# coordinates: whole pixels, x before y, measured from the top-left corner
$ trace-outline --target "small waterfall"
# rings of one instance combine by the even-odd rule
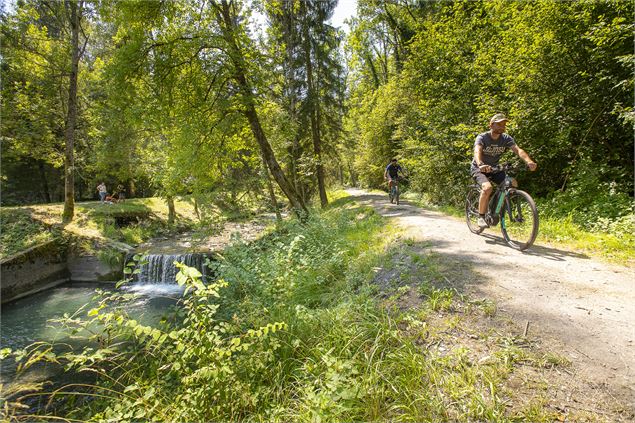
[[[207,255],[200,253],[188,253],[186,254],[149,254],[145,256],[144,264],[140,265],[140,272],[134,275],[134,284],[176,284],[176,275],[178,271],[177,267],[173,264],[175,261],[197,269],[206,277],[208,268],[204,265]],[[133,255],[126,258],[126,263],[132,260]]]

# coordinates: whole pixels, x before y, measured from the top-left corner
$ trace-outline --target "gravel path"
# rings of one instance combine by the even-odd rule
[[[470,268],[464,281],[459,282],[460,288],[474,295],[494,299],[499,309],[524,328],[529,321],[529,334],[557,343],[562,349],[562,353],[572,361],[580,375],[591,382],[606,385],[635,407],[635,269],[599,262],[583,254],[538,244],[525,252],[514,250],[505,243],[498,227],[486,231],[481,235],[471,234],[463,220],[419,208],[403,201],[399,206],[388,203],[386,195],[370,194],[363,190],[349,189],[349,194],[355,196],[359,202],[371,205],[382,215],[395,220],[396,224],[404,228],[408,236],[417,241],[426,241],[442,259],[457,263],[457,267]]]

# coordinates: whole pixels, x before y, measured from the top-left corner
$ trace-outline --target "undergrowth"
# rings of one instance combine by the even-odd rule
[[[77,335],[88,336],[91,347],[56,354],[51,345],[37,344],[13,354],[26,366],[39,361],[61,362],[70,371],[96,375],[96,382],[88,386],[68,386],[49,393],[51,408],[40,410],[42,420],[54,413],[63,418],[93,421],[464,421],[510,421],[527,417],[527,409],[509,414],[505,380],[518,364],[535,358],[513,337],[504,342],[487,361],[478,362],[466,348],[439,348],[440,337],[457,327],[459,319],[454,317],[437,324],[431,318],[438,313],[454,312],[491,314],[491,308],[471,301],[451,290],[438,288],[432,283],[440,274],[431,257],[413,261],[419,270],[410,278],[419,285],[414,295],[424,303],[405,311],[389,302],[411,291],[406,285],[393,290],[387,303],[375,280],[378,270],[389,265],[399,244],[394,230],[370,208],[361,207],[348,198],[337,198],[326,211],[312,214],[307,222],[288,221],[256,242],[246,244],[238,240],[222,254],[219,261],[209,263],[217,279],[205,281],[197,270],[183,266],[176,281],[187,288],[179,308],[155,328],[144,325],[126,315],[125,301],[134,301],[132,294],[106,294],[84,319],[66,319],[64,323]],[[19,414],[20,396],[16,394],[5,404],[13,419],[34,420],[36,416]],[[551,421],[555,416],[538,408],[532,414],[535,421]]]
[[[0,258],[5,258],[41,243],[52,240],[56,237],[60,235],[61,231],[43,223],[32,220],[29,210],[25,209],[0,209]]]

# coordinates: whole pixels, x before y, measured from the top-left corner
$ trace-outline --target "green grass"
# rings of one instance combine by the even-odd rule
[[[168,215],[168,208],[165,200],[158,198],[127,199],[125,203],[111,204],[103,204],[99,202],[76,203],[74,220],[69,224],[63,226],[62,221],[63,203],[17,207],[0,207],[0,222],[2,226],[0,233],[0,258],[5,258],[46,241],[62,236],[71,236],[86,240],[101,240],[110,239],[135,245],[161,233],[167,234],[186,229],[194,229],[204,232],[208,231],[213,225],[233,217],[241,218],[245,215],[233,212],[232,216],[227,215],[212,206],[206,208],[207,215],[201,220],[196,216],[192,202],[187,199],[176,200],[175,205],[177,216],[175,225],[171,226],[167,225]],[[125,221],[124,225],[117,224],[118,218]]]
[[[216,283],[200,284],[196,271],[185,269],[180,281],[191,289],[176,320],[169,319],[157,328],[145,327],[125,315],[125,307],[90,310],[87,322],[69,321],[70,327],[102,325],[106,331],[94,333],[99,350],[74,351],[57,359],[100,376],[89,390],[92,400],[66,404],[61,416],[81,420],[235,421],[512,421],[517,420],[552,421],[557,417],[544,399],[545,392],[539,388],[525,389],[518,397],[508,385],[509,377],[527,366],[538,371],[569,364],[564,357],[536,352],[527,341],[508,332],[495,320],[490,327],[478,325],[491,320],[496,309],[486,301],[471,301],[455,290],[437,285],[444,273],[437,256],[428,253],[427,246],[399,238],[399,232],[370,208],[358,205],[350,198],[333,196],[330,208],[312,214],[307,222],[286,221],[273,232],[251,244],[236,244],[226,249],[214,267],[219,278]],[[52,359],[49,354],[40,354],[42,360]],[[379,283],[388,273],[387,283]]]
[[[3,259],[39,244],[52,240],[61,234],[61,230],[52,227],[43,222],[32,219],[30,211],[26,208],[12,210],[0,209],[0,258]]]
[[[593,232],[586,230],[579,225],[573,222],[570,217],[557,219],[555,218],[543,218],[540,222],[540,231],[538,239],[556,245],[563,245],[570,249],[577,251],[584,252],[594,256],[606,259],[609,261],[629,265],[635,265],[635,227],[630,231],[620,231],[619,233]]]

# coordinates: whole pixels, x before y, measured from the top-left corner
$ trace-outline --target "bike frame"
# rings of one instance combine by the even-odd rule
[[[496,191],[492,195],[489,201],[488,208],[488,213],[494,224],[494,225],[498,225],[498,219],[495,220],[495,216],[499,216],[502,210],[503,204],[507,204],[508,208],[510,203],[506,203],[505,200],[510,194],[514,192],[513,182],[513,178],[507,174],[506,174],[503,182],[497,186]],[[496,204],[494,208],[492,207],[495,200],[496,200]],[[508,211],[511,216],[511,210],[508,210]],[[502,226],[505,224],[501,222]]]
[[[389,186],[389,196],[392,204],[394,198],[395,200],[396,198],[398,204],[400,192],[399,191],[399,176],[395,177],[397,178],[391,180],[391,182],[388,182]]]
[[[495,191],[489,199],[485,220],[489,227],[497,226],[500,221],[504,239],[513,248],[523,251],[530,247],[535,240],[538,233],[539,217],[535,202],[528,193],[517,188],[515,178],[506,172],[518,170],[509,164],[495,167],[505,172],[505,177],[501,183],[496,185]],[[480,184],[474,184],[469,186],[466,198],[466,221],[471,233],[479,234],[485,229],[477,224],[476,219],[479,197],[483,193]],[[518,233],[516,223],[523,225],[526,221],[526,217],[530,217],[529,226],[521,226]],[[512,233],[508,233],[508,227],[512,229]],[[518,201],[514,200],[518,195]]]
[[[494,215],[500,214],[505,198],[508,194],[508,190],[504,187],[502,188],[497,188],[497,189],[491,201],[493,201],[496,196],[496,194],[499,194],[497,200],[498,200],[496,206],[494,210]]]

